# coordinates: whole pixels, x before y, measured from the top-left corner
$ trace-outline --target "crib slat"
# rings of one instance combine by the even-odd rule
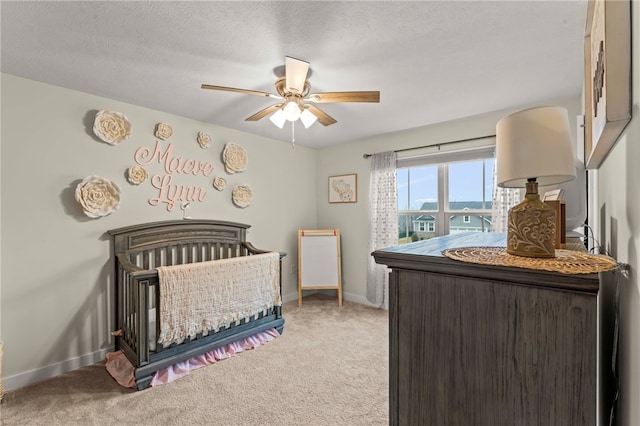
[[[128,293],[126,286],[126,282],[128,281],[128,274],[121,266],[119,269],[119,280],[116,284],[117,310],[116,326],[116,330],[123,330],[124,326],[125,310],[125,304],[126,296]],[[115,350],[120,349],[119,340],[116,336]]]
[[[150,259],[150,254],[149,250],[145,250],[142,254],[142,265],[143,269],[147,270],[150,269],[150,264],[149,257]]]
[[[198,244],[197,242],[197,252],[196,261],[204,261],[206,260],[206,256],[203,252],[203,245],[200,241]]]
[[[158,248],[154,250],[155,257],[154,255],[154,263],[153,268],[157,267],[162,265],[162,248]]]
[[[128,304],[126,320],[126,331],[125,329],[126,337],[129,345],[137,354],[136,324],[135,320],[136,318],[135,311],[135,307],[137,303],[137,295],[134,291],[132,281],[133,280],[129,279],[127,289],[129,295],[128,300]]]
[[[183,257],[184,259],[183,253],[184,249],[184,245],[180,244],[178,245],[177,246],[177,250],[176,265],[183,264],[184,264]]]
[[[198,260],[194,259],[194,248],[195,248],[194,244],[190,243],[187,246],[187,262],[185,263],[192,263],[196,261]]]
[[[134,293],[137,297],[136,318],[137,343],[138,365],[142,365],[148,361],[149,353],[148,334],[148,322],[149,308],[148,297],[149,293],[148,288],[149,280],[139,281],[135,280],[136,288],[134,288]]]

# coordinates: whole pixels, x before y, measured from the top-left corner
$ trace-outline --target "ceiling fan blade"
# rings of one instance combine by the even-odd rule
[[[285,66],[286,88],[289,92],[301,94],[304,90],[304,86],[308,72],[309,66],[308,62],[286,56],[285,59]]]
[[[281,103],[279,104],[272,105],[268,107],[267,107],[260,111],[245,119],[245,121],[257,121],[267,116],[281,108],[283,104]]]
[[[350,91],[348,92],[336,92],[316,93],[310,95],[305,99],[316,103],[350,102],[372,102],[379,103],[380,99],[380,91]]]
[[[265,92],[242,89],[220,86],[213,85],[203,84],[201,86],[202,89],[218,90],[221,91],[237,92],[241,93],[273,98],[280,99],[282,98],[280,96]]]
[[[317,117],[319,122],[325,126],[328,126],[337,122],[336,120],[315,106],[313,105],[305,105],[306,108]]]

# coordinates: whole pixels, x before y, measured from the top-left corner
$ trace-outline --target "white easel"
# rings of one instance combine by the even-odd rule
[[[298,306],[302,306],[302,290],[328,290],[333,289],[337,290],[338,304],[342,307],[341,269],[340,236],[340,230],[298,230]]]

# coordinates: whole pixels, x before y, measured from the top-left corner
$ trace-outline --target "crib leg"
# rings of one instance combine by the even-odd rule
[[[149,387],[150,383],[152,379],[152,375],[147,375],[149,376],[145,376],[137,378],[136,377],[136,382],[138,390],[143,390]]]

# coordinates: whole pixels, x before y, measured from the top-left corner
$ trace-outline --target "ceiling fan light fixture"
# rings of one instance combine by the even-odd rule
[[[273,114],[270,117],[271,122],[279,128],[282,129],[285,123],[286,119],[285,113],[284,112],[282,108],[280,108]]]
[[[284,115],[287,121],[295,121],[299,119],[302,111],[300,107],[297,102],[293,101],[289,101],[283,108]]]
[[[312,125],[317,121],[317,116],[312,113],[307,109],[304,109],[300,115],[300,119],[302,122],[305,128],[309,128]]]

